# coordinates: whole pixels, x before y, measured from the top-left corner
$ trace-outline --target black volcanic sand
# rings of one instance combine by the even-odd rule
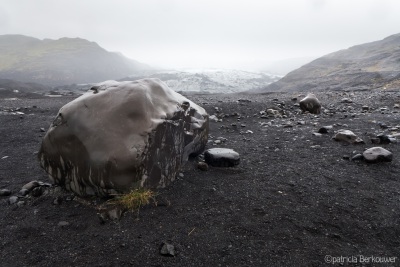
[[[377,91],[365,92],[330,92],[317,94],[324,107],[332,109],[332,113],[318,116],[298,113],[286,118],[260,118],[259,111],[276,107],[278,102],[284,102],[285,109],[295,113],[299,111],[291,99],[299,93],[274,93],[262,95],[198,95],[189,97],[214,115],[216,106],[225,114],[238,113],[241,119],[236,115],[223,118],[223,122],[210,122],[210,140],[223,137],[228,140],[216,146],[211,141],[207,146],[231,148],[240,153],[241,162],[236,168],[210,168],[208,172],[197,169],[195,160],[188,163],[183,171],[184,176],[178,178],[170,187],[158,191],[158,207],[153,204],[144,207],[138,212],[125,213],[119,221],[111,221],[101,224],[95,206],[97,199],[81,199],[53,188],[40,197],[27,197],[25,206],[8,205],[8,197],[0,197],[0,266],[262,266],[332,266],[325,262],[325,255],[349,257],[354,256],[359,261],[361,257],[398,257],[394,264],[372,264],[376,266],[400,266],[400,152],[399,143],[380,145],[393,152],[393,162],[370,164],[344,159],[373,146],[369,138],[390,130],[381,128],[382,123],[390,128],[400,124],[394,104],[400,102],[400,92]],[[49,181],[39,165],[36,154],[44,134],[39,128],[47,129],[61,106],[73,99],[64,97],[8,100],[0,99],[0,148],[0,189],[8,188],[16,195],[23,185],[32,180]],[[333,132],[319,137],[312,135],[320,126],[337,124],[333,130],[349,129],[365,140],[366,144],[349,145],[331,140]],[[160,254],[160,244],[167,242],[175,247],[176,257],[165,257]],[[24,115],[14,115],[2,111],[20,107]],[[52,204],[57,194],[63,198],[60,205]],[[361,113],[362,105],[369,105],[371,112]],[[355,103],[340,103],[343,97],[351,98]],[[286,123],[291,123],[294,127],[282,127]],[[260,126],[273,120],[270,126]],[[59,222],[69,222],[61,227]]]

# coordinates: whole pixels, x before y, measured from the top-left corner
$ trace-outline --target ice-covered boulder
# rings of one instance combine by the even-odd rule
[[[158,79],[142,79],[144,80],[121,82],[109,81],[99,84],[83,95],[62,107],[46,134],[44,138],[38,155],[41,167],[45,169],[53,182],[80,195],[106,195],[126,192],[138,187],[153,188],[164,187],[174,180],[177,173],[191,154],[202,153],[207,142],[209,125],[208,120],[208,115],[204,109],[171,89]]]

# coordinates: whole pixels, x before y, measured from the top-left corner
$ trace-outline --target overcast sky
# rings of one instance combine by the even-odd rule
[[[81,37],[97,43],[109,51],[119,51],[129,57],[151,65],[166,67],[191,68],[199,68],[212,67],[253,69],[261,66],[267,62],[289,58],[316,57],[358,44],[378,40],[400,32],[400,0],[2,0],[0,7],[0,34],[21,34],[39,38]]]

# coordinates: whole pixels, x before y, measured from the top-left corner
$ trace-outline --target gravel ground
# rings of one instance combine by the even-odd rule
[[[28,196],[19,198],[20,204],[8,204],[9,196],[0,197],[0,266],[273,266],[400,266],[400,176],[400,143],[372,144],[370,140],[380,133],[392,134],[400,131],[400,116],[394,104],[400,103],[400,91],[325,92],[316,94],[326,111],[322,115],[302,114],[296,105],[301,98],[298,93],[272,93],[261,95],[194,95],[189,97],[223,121],[211,121],[208,148],[219,147],[232,148],[240,154],[241,161],[238,166],[230,168],[210,167],[208,171],[201,171],[196,167],[199,159],[191,159],[182,171],[183,175],[167,188],[158,191],[158,205],[151,204],[141,208],[139,212],[126,212],[119,221],[100,222],[95,209],[98,199],[82,199],[50,186],[41,197]],[[15,197],[24,185],[33,180],[48,182],[45,172],[40,168],[36,155],[44,133],[41,128],[47,129],[61,106],[74,98],[69,97],[53,98],[0,99],[0,189],[9,189]],[[382,146],[393,153],[393,162],[369,163],[348,159],[372,146]],[[332,140],[335,130],[348,129],[364,140],[365,144],[354,145]],[[159,249],[166,243],[173,245],[175,256],[162,256]],[[262,112],[269,108],[284,111],[285,117],[264,116]],[[313,135],[321,126],[334,125],[330,133],[319,136]],[[343,103],[343,98],[350,98],[353,103]],[[370,110],[361,112],[365,104]],[[384,259],[393,263],[378,263]]]

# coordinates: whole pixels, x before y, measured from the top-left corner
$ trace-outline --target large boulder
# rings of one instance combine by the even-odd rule
[[[164,187],[174,180],[177,174],[190,155],[201,153],[204,149],[207,142],[209,126],[208,115],[204,109],[171,89],[158,79],[142,79],[144,80],[122,82],[108,81],[94,86],[92,90],[62,107],[46,134],[44,138],[38,155],[41,167],[48,173],[52,181],[79,195],[105,195],[128,192],[132,189],[141,187],[150,188]]]
[[[314,94],[309,93],[309,94],[299,102],[300,107],[303,112],[307,112],[307,111],[313,114],[320,114],[321,110],[321,104],[320,102]]]

